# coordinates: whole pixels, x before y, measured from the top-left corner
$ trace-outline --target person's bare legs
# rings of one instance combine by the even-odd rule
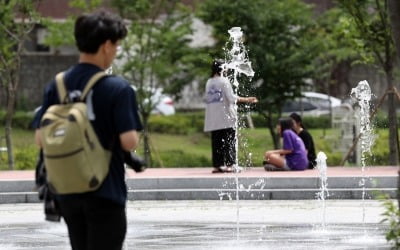
[[[280,154],[269,151],[268,150],[265,154],[265,160],[269,163],[267,164],[271,164],[279,168],[284,168],[285,163],[285,159],[283,155],[282,157]]]

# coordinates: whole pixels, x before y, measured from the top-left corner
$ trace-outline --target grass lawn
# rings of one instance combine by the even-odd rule
[[[211,167],[211,143],[210,134],[198,133],[193,133],[189,135],[156,134],[151,134],[151,145],[153,156],[154,166],[173,167]],[[255,129],[241,129],[239,139],[239,161],[241,165],[256,166],[261,166],[264,152],[268,149],[273,149],[272,140],[266,128],[259,128]],[[38,150],[34,142],[34,131],[18,129],[13,129],[13,140],[15,160],[17,169],[34,169]],[[333,130],[314,129],[309,131],[313,135],[316,146],[316,152],[323,151],[328,155],[328,165],[335,166],[339,164],[342,156],[335,147],[335,142],[338,139]],[[374,156],[371,160],[371,165],[382,165],[380,162],[384,161],[388,151],[388,130],[379,130],[376,142],[373,151]],[[6,161],[8,156],[3,152],[0,156],[0,170],[5,170],[7,167]],[[138,153],[143,156],[143,146],[139,144]],[[0,128],[2,132],[5,128]]]

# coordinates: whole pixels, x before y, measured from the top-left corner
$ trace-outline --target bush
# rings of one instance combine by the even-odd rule
[[[30,146],[21,148],[16,148],[15,155],[15,169],[18,170],[35,169],[39,151],[38,150],[38,149],[34,144]]]
[[[304,126],[308,129],[313,129],[330,128],[330,117],[328,116],[312,117],[308,116],[304,116],[303,118],[303,122]],[[252,117],[254,126],[258,128],[262,128],[267,127],[267,122],[264,116],[263,116],[259,114],[254,114],[250,117]]]
[[[388,119],[387,114],[382,112],[378,112],[378,113],[374,118],[372,121],[373,126],[378,129],[387,129],[389,125],[389,123]],[[400,116],[396,117],[398,118],[397,123],[400,124]]]
[[[175,134],[186,135],[192,132],[202,132],[204,124],[204,113],[188,113],[178,114],[170,116],[151,116],[149,120],[149,130],[152,132],[170,134]]]
[[[35,115],[31,112],[27,112],[19,111],[15,113],[13,119],[13,127],[16,128],[28,129],[31,128],[31,124],[33,120],[34,116]]]
[[[389,226],[388,230],[386,233],[386,240],[392,245],[392,249],[399,249],[400,247],[400,220],[399,222],[400,215],[400,211],[396,203],[392,200],[387,197],[384,197],[383,201],[383,205],[385,209],[383,214],[381,215],[385,218],[379,223],[383,223],[386,222]]]
[[[340,153],[336,153],[328,152],[326,153],[327,157],[327,166],[340,166],[342,159],[342,154]]]
[[[161,159],[163,164],[155,157],[153,158],[154,162],[152,163],[153,167],[158,167],[160,166],[173,168],[184,167],[208,167],[212,165],[210,160],[207,157],[195,154],[187,153],[181,150],[171,150],[167,151],[164,151],[159,154],[159,156]]]
[[[303,122],[303,125],[308,129],[317,129],[330,128],[331,126],[331,121],[329,116],[311,117],[306,116],[302,118]]]
[[[169,117],[161,116],[152,116],[149,120],[149,129],[151,132],[162,133],[177,134],[181,134],[183,135],[188,134],[189,129],[188,131],[189,126],[188,122],[180,117],[174,116],[167,116]]]
[[[193,132],[203,132],[204,122],[204,112],[191,112],[189,113],[180,113],[170,116],[165,116],[155,115],[150,117],[149,122],[149,128],[151,132],[161,133],[168,134],[175,134],[186,135]],[[323,116],[319,117],[303,117],[303,122],[307,129],[324,128],[330,128],[330,118],[327,116]],[[259,114],[251,114],[254,126],[257,128],[267,128],[267,123],[265,117]],[[244,124],[244,126],[248,126],[246,118],[243,114],[240,118],[240,124]]]
[[[258,128],[266,128],[267,126],[267,122],[265,117],[259,114],[255,114],[251,115],[252,120],[255,127]]]
[[[30,128],[30,125],[34,117],[34,115],[32,112],[16,111],[13,117],[12,124],[13,129],[14,128],[19,128],[26,129]],[[1,125],[5,125],[5,116],[6,112],[4,110],[0,110],[0,123]]]

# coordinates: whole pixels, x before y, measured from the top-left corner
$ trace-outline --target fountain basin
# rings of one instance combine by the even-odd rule
[[[369,249],[389,249],[389,245],[386,241],[384,235],[388,225],[379,223],[384,209],[379,201],[364,201],[367,214],[363,223],[361,209],[363,201],[357,200],[326,200],[326,223],[325,230],[321,230],[321,211],[320,202],[313,200],[285,201],[240,201],[237,207],[236,201],[138,201],[128,202],[128,230],[125,249],[138,249],[142,250],[153,249],[193,249],[197,250],[204,249],[220,250],[225,249]],[[52,223],[43,221],[43,209],[42,204],[1,204],[0,209],[0,238],[8,240],[0,241],[0,249],[17,250],[70,249],[68,241],[66,226],[62,223]],[[239,217],[236,216],[239,207]]]

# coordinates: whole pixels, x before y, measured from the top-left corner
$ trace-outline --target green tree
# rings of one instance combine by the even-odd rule
[[[183,86],[189,83],[198,76],[203,75],[203,66],[208,59],[200,49],[194,49],[189,46],[190,41],[192,16],[189,9],[176,0],[117,0],[113,3],[122,16],[130,21],[128,36],[122,44],[122,50],[116,65],[116,71],[120,70],[123,74],[136,88],[139,108],[144,127],[143,136],[143,142],[146,162],[151,165],[151,154],[149,128],[148,122],[151,112],[160,100],[153,100],[152,96],[161,89],[179,99],[180,92]]]
[[[2,0],[0,3],[0,84],[6,89],[7,97],[6,103],[5,134],[8,157],[8,161],[9,169],[14,169],[14,161],[12,144],[12,122],[16,104],[16,92],[17,94],[20,79],[19,78],[21,62],[21,57],[24,51],[24,43],[27,41],[29,33],[33,30],[37,17],[35,10],[36,5],[39,1],[25,0]]]
[[[394,83],[394,73],[395,49],[392,37],[388,9],[388,0],[379,1],[377,0],[338,0],[341,6],[352,18],[352,20],[357,28],[359,38],[363,40],[365,47],[364,46],[365,51],[372,54],[375,62],[384,72],[386,76],[387,87],[389,131],[389,164],[394,166],[398,164],[399,158],[397,123],[397,118],[395,102]]]
[[[396,46],[397,56],[398,54],[399,60],[400,58],[400,2],[395,0],[388,0],[388,9],[390,17],[390,22],[392,29],[391,29],[394,42]]]
[[[321,40],[319,50],[320,52],[314,61],[316,72],[315,77],[318,87],[321,87],[321,90],[330,94],[338,88],[338,84],[345,84],[347,92],[345,93],[350,93],[352,86],[348,79],[351,66],[356,63],[364,62],[364,63],[372,60],[370,53],[365,52],[364,46],[365,48],[364,42],[355,35],[357,32],[356,28],[351,21],[351,17],[343,13],[343,11],[339,8],[333,8],[320,16],[317,20],[318,25],[315,39]],[[341,72],[340,76],[334,73],[340,70]]]
[[[57,50],[60,46],[71,45],[75,45],[74,32],[74,25],[76,17],[76,12],[68,14],[66,19],[61,22],[55,21],[51,18],[42,18],[41,23],[45,26],[47,30],[47,34],[44,41],[46,45],[55,47],[57,52]],[[75,9],[79,12],[88,12],[98,7],[102,4],[102,0],[69,0],[69,6]]]
[[[242,28],[245,36],[245,43],[249,50],[248,54],[256,73],[251,83],[244,83],[243,88],[256,92],[259,99],[258,110],[266,119],[268,128],[273,139],[275,147],[279,147],[279,139],[276,134],[275,127],[283,105],[288,100],[300,96],[302,88],[307,84],[307,79],[312,78],[314,70],[312,61],[318,51],[318,42],[312,37],[315,26],[311,14],[311,7],[297,0],[253,0],[249,1],[237,0],[205,0],[201,6],[199,13],[200,18],[214,27],[214,35],[218,42],[217,46],[220,52],[227,39],[227,32],[231,27],[238,26]]]

